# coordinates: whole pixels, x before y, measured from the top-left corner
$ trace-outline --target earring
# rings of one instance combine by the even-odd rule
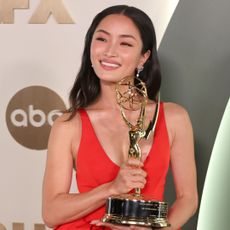
[[[139,69],[138,67],[137,70],[136,77],[138,78],[140,74],[141,70],[142,72],[144,68],[142,65]]]

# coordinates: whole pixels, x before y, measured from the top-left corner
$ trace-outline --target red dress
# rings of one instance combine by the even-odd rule
[[[82,122],[82,135],[76,161],[77,176],[76,176],[78,188],[80,193],[87,192],[100,185],[114,180],[119,170],[119,166],[112,162],[101,146],[98,140],[86,111],[84,109],[80,109],[79,111]],[[142,194],[147,195],[153,199],[161,201],[163,200],[164,190],[167,172],[169,167],[170,155],[170,147],[164,113],[163,103],[161,103],[159,114],[154,136],[154,141],[150,151],[144,163],[144,169],[147,173],[147,182],[145,187],[142,191]],[[90,223],[92,220],[101,219],[105,212],[105,206],[104,206],[82,218],[69,223],[64,224],[56,228],[56,230],[68,230],[77,229],[81,230],[98,229],[108,229],[101,227],[91,227]]]

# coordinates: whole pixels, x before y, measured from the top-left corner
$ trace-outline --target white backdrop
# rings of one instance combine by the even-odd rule
[[[95,14],[106,7],[117,4],[126,4],[136,6],[144,10],[152,19],[155,26],[158,43],[158,47],[165,30],[179,0],[122,0],[99,0],[95,1],[89,0],[63,0],[67,10],[75,22],[74,24],[59,24],[52,15],[45,24],[29,24],[29,21],[42,0],[16,0],[20,2],[28,3],[28,9],[14,9],[14,22],[10,24],[0,24],[0,109],[0,145],[1,149],[0,158],[0,229],[14,230],[19,229],[19,225],[13,225],[13,223],[20,223],[24,224],[24,229],[30,230],[35,229],[34,224],[42,223],[41,212],[41,199],[42,179],[45,165],[46,153],[46,149],[34,149],[23,146],[13,137],[14,133],[10,132],[6,120],[8,105],[14,95],[25,88],[33,86],[41,86],[46,87],[60,96],[66,105],[68,100],[68,92],[72,85],[80,63],[83,46],[84,36]],[[21,106],[23,104],[19,99],[18,106],[14,103],[14,109],[19,109],[25,111],[25,116],[17,117],[14,119],[27,119],[27,122],[31,125],[30,112]],[[7,0],[0,0],[0,20],[1,22],[4,9],[4,3],[13,1]],[[13,127],[13,131],[21,130],[27,127]],[[36,113],[35,109],[42,111],[42,108],[35,108],[32,112]],[[36,133],[36,128],[32,126],[31,130]],[[33,101],[33,98],[25,98]],[[34,103],[30,100],[29,105]],[[31,119],[35,119],[35,115]]]

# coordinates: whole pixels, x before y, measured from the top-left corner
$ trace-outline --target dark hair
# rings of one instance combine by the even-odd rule
[[[121,14],[126,16],[133,21],[139,30],[141,37],[143,45],[142,54],[149,50],[151,52],[150,56],[144,65],[144,70],[140,74],[140,79],[145,82],[147,89],[148,97],[153,100],[155,100],[161,84],[161,75],[159,63],[157,55],[156,46],[156,37],[154,28],[153,24],[151,20],[144,12],[139,9],[125,5],[117,5],[105,9],[98,14],[97,14],[87,32],[85,39],[85,45],[82,57],[82,61],[80,69],[73,86],[70,92],[69,98],[70,106],[69,112],[72,112],[71,119],[75,114],[77,109],[86,107],[96,100],[100,92],[100,84],[99,79],[95,73],[91,65],[90,54],[90,48],[93,35],[97,27],[103,18],[109,15],[114,14]]]

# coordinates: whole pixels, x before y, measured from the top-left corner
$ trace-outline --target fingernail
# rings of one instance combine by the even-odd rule
[[[99,221],[94,220],[89,223],[91,224],[95,224]]]

